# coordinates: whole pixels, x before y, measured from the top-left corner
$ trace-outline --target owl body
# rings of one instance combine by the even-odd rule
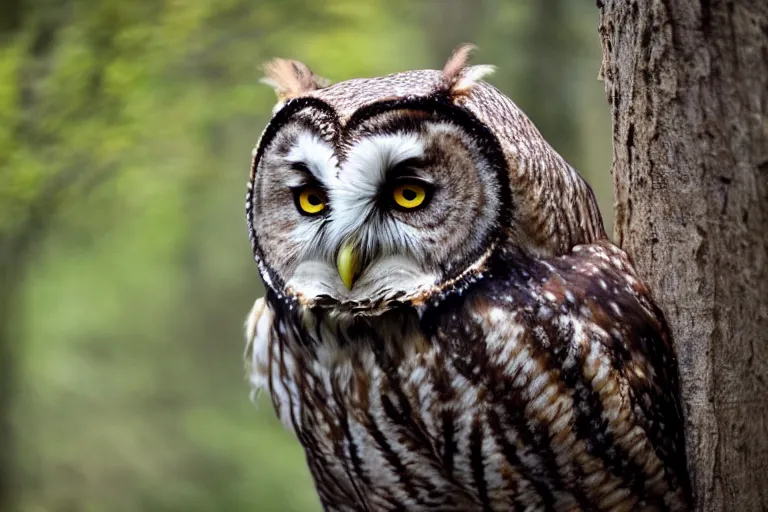
[[[546,143],[527,119],[501,92],[478,80],[488,67],[466,67],[466,49],[460,49],[442,71],[416,71],[374,79],[360,79],[325,87],[305,66],[284,60],[274,63],[269,74],[281,100],[255,151],[246,204],[251,242],[268,295],[256,303],[246,323],[248,371],[254,388],[267,390],[280,420],[303,445],[322,505],[330,510],[685,510],[689,497],[675,359],[664,318],[622,251],[607,242],[590,188]]]

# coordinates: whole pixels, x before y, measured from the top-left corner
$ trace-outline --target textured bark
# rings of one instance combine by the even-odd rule
[[[697,510],[768,511],[768,283],[768,3],[764,0],[598,0],[601,9],[600,30],[604,55],[602,74],[613,117],[613,174],[616,203],[615,240],[630,254],[668,316],[675,338],[681,374],[689,467],[694,485]]]

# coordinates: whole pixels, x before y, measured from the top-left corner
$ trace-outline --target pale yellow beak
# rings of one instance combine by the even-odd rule
[[[348,289],[351,289],[359,271],[360,262],[358,254],[353,244],[349,242],[345,242],[340,249],[337,255],[337,269],[342,281]]]

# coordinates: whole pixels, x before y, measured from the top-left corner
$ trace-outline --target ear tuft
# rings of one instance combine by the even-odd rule
[[[264,64],[265,77],[260,81],[273,87],[280,101],[284,101],[330,85],[330,81],[316,75],[304,64],[294,60],[276,58]]]
[[[467,65],[472,54],[476,49],[476,45],[469,43],[463,43],[457,47],[443,68],[443,77],[447,84],[452,86],[458,79]]]
[[[465,43],[458,46],[443,68],[442,72],[445,83],[452,95],[464,95],[469,94],[476,83],[484,77],[490,75],[495,71],[495,67],[490,65],[467,66],[472,53],[476,50],[476,46],[470,43]]]

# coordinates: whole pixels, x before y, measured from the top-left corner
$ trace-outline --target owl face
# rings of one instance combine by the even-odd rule
[[[492,256],[512,244],[536,257],[564,255],[576,245],[606,237],[593,193],[583,179],[550,147],[526,116],[504,94],[480,79],[493,69],[489,66],[466,66],[472,46],[460,46],[441,70],[415,70],[380,77],[349,80],[330,85],[299,62],[277,59],[267,65],[267,82],[275,88],[279,101],[254,153],[246,201],[246,214],[252,248],[264,282],[277,296],[309,306],[326,307],[363,314],[377,314],[399,304],[421,304],[433,297],[461,290],[485,270]]]
[[[505,161],[492,135],[468,112],[435,98],[373,102],[342,120],[332,106],[318,99],[288,102],[270,123],[256,152],[249,204],[252,214],[252,234],[264,281],[276,292],[310,305],[349,306],[368,313],[386,304],[423,301],[434,294],[449,291],[480,271],[504,231],[508,200]]]

